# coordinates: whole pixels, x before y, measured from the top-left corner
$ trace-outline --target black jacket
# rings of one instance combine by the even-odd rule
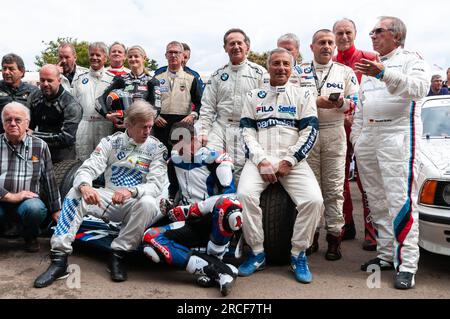
[[[28,105],[31,114],[30,129],[35,130],[34,135],[44,140],[49,146],[52,156],[52,161],[59,161],[65,159],[70,159],[75,158],[74,148],[77,129],[82,117],[82,107],[74,98],[74,97],[61,86],[56,96],[49,99],[44,96],[40,90],[29,96]]]

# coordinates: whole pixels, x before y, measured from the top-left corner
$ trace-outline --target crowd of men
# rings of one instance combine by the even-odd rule
[[[197,283],[204,286],[218,284],[223,295],[228,295],[237,276],[249,276],[265,267],[264,236],[260,195],[269,184],[280,182],[290,196],[298,211],[292,235],[291,267],[298,282],[313,282],[306,256],[318,250],[319,229],[325,227],[327,246],[325,258],[331,261],[342,259],[341,241],[356,237],[347,172],[354,152],[357,161],[358,183],[363,198],[365,221],[364,249],[377,251],[377,257],[361,265],[363,272],[371,265],[395,272],[394,288],[412,289],[419,257],[416,165],[421,110],[416,101],[427,95],[430,88],[429,66],[418,54],[405,50],[406,26],[396,17],[382,16],[369,34],[375,52],[362,51],[355,48],[356,26],[351,19],[338,20],[331,29],[321,29],[314,33],[310,46],[313,61],[298,63],[300,42],[292,32],[281,36],[270,51],[266,68],[249,61],[250,39],[242,29],[234,28],[224,33],[223,46],[230,62],[216,70],[204,85],[197,72],[186,67],[191,51],[186,44],[171,40],[166,47],[167,65],[151,73],[145,68],[146,52],[139,44],[128,48],[116,41],[108,48],[102,41],[89,44],[89,69],[77,66],[75,48],[67,42],[58,48],[59,62],[55,65],[45,64],[40,70],[39,88],[22,82],[25,71],[23,60],[13,52],[2,57],[3,79],[0,83],[0,104],[3,133],[0,137],[0,219],[5,229],[19,220],[28,252],[39,251],[40,224],[50,215],[57,223],[51,241],[50,267],[33,282],[36,288],[46,287],[67,274],[68,259],[78,230],[86,215],[121,223],[119,235],[111,244],[111,256],[108,266],[113,282],[128,279],[124,261],[128,253],[143,245],[145,254],[152,260],[184,268],[197,276]],[[64,198],[60,198],[52,164],[66,159],[78,159],[84,162],[74,176],[73,187]],[[250,250],[244,262],[237,268],[222,261],[232,237],[241,233]],[[160,200],[167,178],[169,182],[168,196]],[[204,254],[190,249],[199,246],[207,247]],[[105,185],[101,189],[92,185],[100,178]],[[130,69],[123,67],[126,58]]]

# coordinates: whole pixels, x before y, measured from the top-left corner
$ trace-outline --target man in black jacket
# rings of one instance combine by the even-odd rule
[[[77,128],[82,116],[82,110],[81,106],[73,97],[70,93],[65,90],[61,84],[60,73],[57,66],[49,64],[43,66],[40,72],[40,90],[37,91],[30,95],[28,102],[31,114],[30,129],[35,131],[32,134],[42,139],[48,144],[50,150],[53,163],[68,159],[75,159],[75,140]]]
[[[0,80],[0,113],[4,106],[9,103],[15,101],[25,105],[30,94],[38,89],[36,86],[22,82],[22,79],[25,74],[25,68],[23,59],[19,56],[13,53],[10,53],[2,57],[2,74],[3,80]],[[4,133],[3,125],[0,123],[0,133]]]

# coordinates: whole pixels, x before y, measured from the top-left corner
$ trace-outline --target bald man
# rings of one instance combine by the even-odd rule
[[[53,162],[57,162],[67,159],[75,159],[75,139],[77,128],[82,116],[82,110],[81,106],[73,97],[61,84],[60,73],[59,68],[54,65],[48,64],[43,66],[40,72],[40,89],[31,95],[28,100],[28,105],[31,114],[30,129],[34,131],[32,134],[42,139],[48,144]]]

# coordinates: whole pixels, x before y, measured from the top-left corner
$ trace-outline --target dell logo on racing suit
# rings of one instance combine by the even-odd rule
[[[257,106],[256,109],[256,113],[266,113],[271,112],[275,109],[271,106]]]
[[[343,84],[341,83],[335,84],[337,83],[327,83],[327,88],[337,88],[343,90],[344,88],[343,89]]]

